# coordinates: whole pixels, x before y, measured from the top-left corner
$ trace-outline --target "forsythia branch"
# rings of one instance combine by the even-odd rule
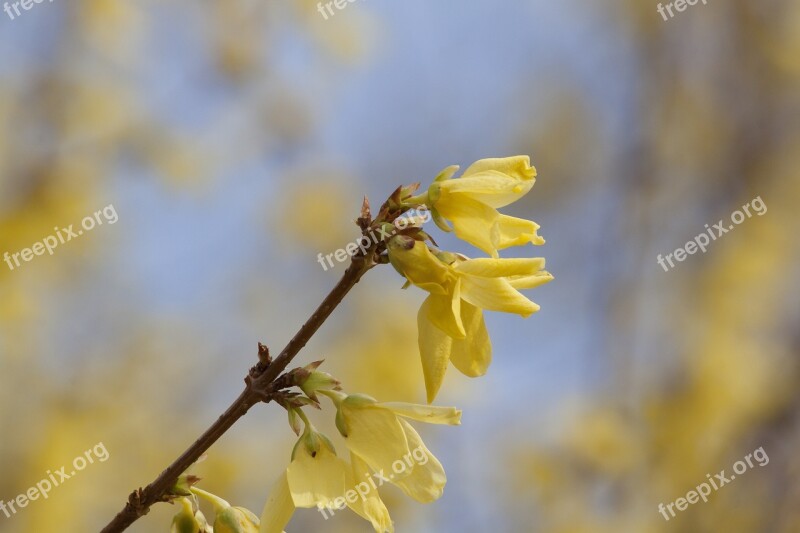
[[[217,421],[151,483],[143,489],[136,489],[130,496],[125,506],[104,529],[101,533],[120,533],[149,512],[151,505],[172,499],[171,492],[179,477],[193,464],[220,438],[257,403],[271,401],[280,388],[274,387],[281,374],[365,273],[377,264],[374,259],[376,245],[372,245],[365,254],[354,255],[349,266],[338,283],[274,361],[265,365],[263,360],[252,370],[245,380],[247,387]]]
[[[499,311],[528,317],[540,308],[519,291],[546,284],[554,278],[546,271],[544,258],[499,258],[499,251],[510,247],[544,243],[535,222],[506,215],[496,210],[525,196],[535,182],[536,172],[527,155],[477,160],[457,179],[457,166],[446,167],[423,193],[413,196],[420,184],[397,187],[373,218],[365,197],[357,224],[363,234],[350,253],[353,259],[339,282],[273,362],[266,347],[259,343],[258,362],[245,377],[246,388],[224,414],[184,453],[145,488],[134,491],[123,509],[102,532],[119,533],[148,512],[152,504],[179,499],[183,508],[173,519],[173,531],[212,531],[197,504],[200,496],[214,505],[214,531],[281,533],[297,508],[350,506],[355,513],[370,521],[377,533],[394,533],[394,524],[375,487],[359,499],[342,498],[347,480],[396,469],[396,457],[408,457],[412,451],[423,452],[419,463],[391,482],[420,503],[428,503],[442,496],[446,480],[444,469],[406,419],[435,424],[460,425],[461,411],[451,407],[380,401],[367,395],[344,393],[335,377],[316,370],[321,361],[285,373],[289,364],[366,272],[378,264],[390,264],[407,282],[429,293],[418,312],[418,340],[429,405],[434,401],[450,363],[468,377],[484,376],[492,359],[492,349],[483,311]],[[300,436],[286,471],[277,479],[260,519],[254,513],[198,488],[185,472],[229,429],[257,403],[274,401],[287,410],[291,429]],[[315,429],[302,412],[303,405],[319,406],[317,392],[331,400],[336,410],[336,426],[350,453],[350,462],[338,456],[329,438]],[[432,219],[439,227],[492,256],[474,259],[441,249],[421,225]],[[303,393],[288,391],[296,385]]]

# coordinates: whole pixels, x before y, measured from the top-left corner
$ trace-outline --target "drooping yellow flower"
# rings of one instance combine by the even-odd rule
[[[286,474],[293,502],[296,507],[307,508],[330,504],[336,498],[344,492],[348,464],[337,456],[332,444],[327,438],[313,430],[308,431],[308,426],[305,432],[296,445],[291,462],[287,468]]]
[[[507,312],[527,317],[539,310],[539,306],[520,293],[519,289],[530,289],[551,281],[554,277],[544,270],[545,262],[544,258],[516,259],[467,259],[445,252],[432,252],[425,243],[403,236],[396,236],[388,242],[389,259],[397,270],[411,283],[430,293],[418,312],[419,343],[429,404],[435,399],[450,361],[464,375],[475,377],[485,374],[491,361],[491,344],[483,317],[483,310]]]
[[[363,468],[360,464],[349,465],[337,456],[330,440],[325,436],[317,431],[306,420],[306,429],[295,447],[291,463],[275,484],[265,505],[261,519],[260,533],[280,533],[289,521],[296,508],[307,508],[318,507],[324,515],[324,508],[333,509],[341,509],[346,505],[362,517],[371,522],[377,533],[394,532],[389,514],[376,489],[356,492],[356,488],[363,480],[355,478],[361,477]],[[349,493],[358,494],[358,498],[351,498]]]
[[[329,505],[344,492],[348,465],[336,455],[333,445],[328,438],[315,430],[311,424],[306,421],[305,430],[295,446],[290,464],[275,486],[265,507],[262,518],[261,532],[280,532],[288,522],[296,507],[305,508]]]
[[[536,177],[536,169],[532,167],[528,156],[483,159],[474,163],[458,178],[452,179],[459,167],[453,166],[446,168],[429,187],[427,196],[424,200],[431,208],[438,225],[444,230],[449,231],[442,218],[452,222],[456,235],[494,257],[498,257],[498,250],[530,243],[541,246],[545,241],[538,234],[539,225],[532,221],[500,214],[496,209],[517,201],[532,188]]]
[[[332,398],[337,406],[336,424],[352,455],[361,460],[381,479],[397,485],[409,496],[422,503],[429,503],[441,497],[447,480],[442,465],[424,444],[418,433],[404,418],[435,424],[460,425],[461,411],[455,408],[420,405],[400,402],[379,403],[373,398],[361,394],[348,395],[335,391],[322,392]]]

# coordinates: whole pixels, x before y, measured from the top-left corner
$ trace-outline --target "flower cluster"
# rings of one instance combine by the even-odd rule
[[[414,285],[429,293],[418,312],[419,340],[428,404],[435,400],[450,362],[463,374],[473,377],[485,375],[493,354],[483,315],[484,310],[512,313],[527,317],[539,310],[539,306],[518,292],[547,283],[554,278],[544,270],[544,258],[500,259],[499,250],[527,244],[544,244],[535,222],[500,214],[497,209],[518,200],[530,190],[537,174],[526,156],[478,160],[456,179],[457,167],[447,167],[424,193],[414,196],[420,185],[398,187],[373,219],[366,199],[358,223],[365,236],[379,230],[385,237],[362,252],[358,259],[376,264],[390,263],[406,280],[406,287]],[[369,522],[377,533],[395,530],[378,488],[385,482],[395,485],[412,498],[424,504],[439,499],[447,481],[442,463],[433,455],[409,421],[451,425],[460,425],[461,413],[457,408],[394,402],[381,402],[367,395],[343,393],[338,380],[318,370],[319,362],[285,373],[272,398],[288,411],[290,425],[298,437],[287,468],[274,483],[260,520],[248,511],[194,487],[175,488],[183,508],[173,523],[173,532],[281,533],[297,508],[349,508]],[[439,249],[420,221],[408,214],[427,208],[438,226],[492,256],[474,259]],[[309,406],[320,408],[319,395],[329,399],[335,409],[335,425],[345,443],[347,457],[340,456],[330,438],[316,429],[302,409]],[[216,518],[212,529],[197,507],[197,496],[214,504]],[[385,228],[397,229],[396,221],[404,220],[403,229],[389,233]]]
[[[394,531],[388,510],[382,500],[376,484],[366,480],[374,475],[395,485],[409,496],[420,502],[426,503],[434,501],[442,495],[446,481],[443,466],[428,449],[417,432],[406,419],[430,423],[455,425],[460,424],[461,412],[455,408],[437,407],[404,403],[382,403],[366,395],[356,394],[349,395],[335,390],[321,390],[336,406],[336,425],[346,444],[350,459],[349,463],[338,456],[330,439],[315,428],[299,410],[294,410],[306,425],[295,447],[290,464],[274,485],[261,517],[261,533],[280,533],[291,518],[296,508],[327,507],[340,507],[339,501],[372,524],[376,532]],[[410,464],[398,471],[394,463],[408,457],[420,450],[425,457]],[[344,497],[349,490],[355,497]]]
[[[472,164],[460,178],[453,178],[459,167],[449,167],[440,173],[425,193],[409,200],[427,204],[438,226],[450,232],[449,220],[457,236],[489,254],[491,258],[470,259],[462,255],[439,250],[427,244],[421,235],[398,235],[390,240],[387,247],[390,261],[406,281],[430,293],[418,312],[419,343],[429,404],[434,400],[440,388],[450,361],[462,373],[471,377],[484,376],[491,361],[492,349],[482,310],[507,312],[527,317],[539,310],[539,306],[521,294],[518,290],[531,289],[550,281],[554,278],[544,270],[544,258],[516,259],[499,259],[498,250],[529,243],[543,244],[544,240],[537,233],[539,226],[531,221],[501,214],[496,210],[517,200],[530,190],[535,180],[536,172],[526,155],[499,159],[484,159]]]

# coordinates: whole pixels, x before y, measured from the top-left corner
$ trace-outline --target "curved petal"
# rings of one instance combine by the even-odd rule
[[[493,238],[495,244],[498,249],[505,249],[514,246],[522,246],[528,243],[536,245],[543,245],[546,241],[537,233],[540,226],[534,222],[529,220],[500,214],[495,224]]]
[[[483,316],[483,310],[463,301],[462,306],[462,317],[467,333],[466,339],[453,341],[450,359],[454,366],[463,374],[470,377],[478,377],[484,375],[487,371],[492,359],[492,346]]]
[[[463,274],[462,293],[462,298],[469,303],[483,309],[517,314],[526,317],[538,311],[540,307],[513,288],[509,282],[502,278],[487,278],[465,274]]]
[[[391,481],[403,490],[410,497],[422,503],[430,503],[440,498],[443,493],[447,480],[443,466],[428,449],[417,432],[408,422],[401,420],[411,451],[409,458],[412,461],[409,474],[398,478],[399,467],[393,471],[395,476]],[[410,468],[404,458],[399,460],[404,465],[406,473]]]
[[[456,165],[450,165],[441,171],[436,177],[433,181],[434,183],[451,179],[460,168],[460,166]]]
[[[388,510],[380,497],[379,492],[372,479],[372,474],[367,464],[355,454],[351,454],[351,462],[352,468],[348,470],[347,481],[347,486],[350,490],[354,490],[359,496],[354,502],[348,497],[347,503],[349,507],[363,518],[370,521],[376,533],[394,533],[394,528]]]
[[[423,303],[418,313],[418,342],[422,363],[428,402],[433,402],[442,384],[449,362],[451,348],[453,340],[444,332],[433,324],[429,319],[430,297]]]
[[[384,408],[390,410],[396,415],[426,423],[452,425],[460,425],[461,419],[462,411],[454,407],[448,407],[424,405],[402,402],[386,402],[378,404],[378,407]]]
[[[345,438],[347,446],[351,452],[361,457],[374,471],[379,472],[383,471],[390,472],[393,461],[408,454],[408,444],[400,422],[396,416],[389,411],[375,406],[349,407],[343,404],[341,408],[348,430],[348,434]]]
[[[483,203],[463,195],[443,194],[434,206],[441,215],[452,223],[456,236],[494,257],[498,256],[496,248],[493,243],[491,230],[500,215],[495,209]]]
[[[487,158],[476,161],[465,170],[462,177],[467,177],[481,172],[494,170],[510,176],[519,180],[530,180],[536,177],[537,173],[535,167],[531,166],[529,156],[524,155],[501,158]]]
[[[286,473],[283,472],[271,489],[260,519],[260,526],[259,533],[282,533],[284,528],[289,522],[295,510],[287,479]]]
[[[461,318],[461,280],[457,278],[453,286],[453,292],[448,295],[437,295],[431,294],[422,305],[426,308],[426,317],[435,326],[440,329],[450,337],[462,339],[467,335]]]
[[[511,258],[503,259],[481,258],[476,258],[465,261],[456,262],[454,267],[457,272],[483,277],[494,278],[516,276],[527,276],[535,274],[541,271],[545,266],[545,258]]]
[[[554,278],[548,271],[542,271],[533,275],[525,276],[515,276],[507,278],[507,279],[511,286],[518,290],[532,289],[552,281]]]
[[[298,446],[295,458],[287,468],[286,474],[293,502],[296,507],[306,508],[329,505],[338,497],[342,496],[345,491],[345,479],[348,468],[346,463],[332,452],[323,444],[314,457],[310,454],[305,446]]]
[[[486,205],[492,208],[500,208],[517,201],[529,192],[534,183],[534,179],[526,180],[520,180],[496,171],[486,171],[469,176],[451,180],[441,184],[441,195],[447,194],[454,197],[458,197],[459,201],[464,198],[468,198]]]
[[[492,207],[499,208],[516,201],[527,193],[535,183],[536,169],[530,165],[530,160],[528,156],[515,156],[503,158],[490,158],[477,161],[467,168],[461,178],[452,180],[445,185],[446,190],[465,194]]]

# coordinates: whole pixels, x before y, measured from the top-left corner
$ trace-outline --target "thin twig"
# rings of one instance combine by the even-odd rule
[[[118,533],[124,531],[137,520],[148,513],[152,505],[169,500],[173,497],[171,493],[179,477],[193,464],[222,436],[257,403],[270,401],[274,393],[278,392],[275,382],[291,361],[307,343],[348,293],[368,270],[374,266],[375,245],[365,253],[354,256],[349,266],[338,283],[274,361],[264,366],[264,360],[252,370],[245,380],[247,387],[219,419],[180,456],[151,483],[145,488],[134,491],[125,506],[100,533]]]

